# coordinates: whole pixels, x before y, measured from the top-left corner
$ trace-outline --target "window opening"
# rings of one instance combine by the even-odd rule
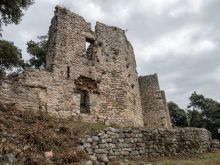
[[[86,91],[81,91],[80,94],[80,112],[83,113],[89,113],[90,111],[89,96],[88,92]]]
[[[94,40],[89,38],[86,38],[86,57],[90,60],[94,60],[93,55]]]

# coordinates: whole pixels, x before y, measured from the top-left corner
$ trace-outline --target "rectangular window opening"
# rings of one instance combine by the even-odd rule
[[[89,93],[86,91],[81,91],[80,94],[80,112],[83,113],[90,113],[90,106]]]
[[[70,68],[71,67],[67,66],[67,78],[70,78]]]
[[[94,42],[96,41],[92,40],[94,39],[86,38],[86,57],[90,60],[94,60],[93,56],[93,52]]]

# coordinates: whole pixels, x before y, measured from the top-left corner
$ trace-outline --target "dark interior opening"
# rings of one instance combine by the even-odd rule
[[[70,68],[71,67],[67,66],[67,78],[70,78]]]
[[[86,91],[80,91],[80,112],[83,113],[90,113],[90,106],[89,93]]]

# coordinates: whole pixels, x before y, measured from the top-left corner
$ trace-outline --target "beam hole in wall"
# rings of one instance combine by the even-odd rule
[[[49,69],[52,73],[54,69],[54,64],[51,64],[51,65]]]
[[[89,93],[87,91],[83,90],[81,90],[80,93],[80,113],[90,113],[90,102]]]

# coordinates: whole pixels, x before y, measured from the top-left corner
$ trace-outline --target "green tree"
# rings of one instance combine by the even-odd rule
[[[4,40],[0,40],[0,78],[4,74],[6,70],[10,70],[14,67],[19,67],[24,65],[24,63],[22,59],[21,50],[20,50],[11,42]]]
[[[182,127],[187,127],[188,125],[187,118],[187,114],[183,109],[179,108],[179,107],[176,103],[172,102],[170,102],[169,101],[168,106],[170,112],[171,120],[173,126]]]
[[[191,118],[194,118],[190,123],[191,126],[199,127],[203,127],[209,130],[212,134],[214,138],[216,138],[220,139],[220,133],[219,135],[218,130],[220,127],[220,103],[212,99],[208,98],[206,98],[202,95],[195,92],[190,96],[190,102],[188,108],[190,108],[192,112],[189,111],[191,114]]]
[[[188,110],[187,115],[188,115],[189,125],[190,127],[205,128],[206,126],[206,122],[203,118],[202,113],[196,110]]]
[[[30,40],[32,41],[27,42],[27,51],[32,57],[29,61],[30,66],[33,66],[38,69],[42,67],[45,67],[46,62],[46,58],[47,42],[47,36],[42,36],[38,37],[39,41],[37,42]]]
[[[14,24],[18,24],[21,20],[22,15],[23,17],[23,13],[24,9],[27,9],[30,5],[34,3],[34,0],[1,0],[0,3],[0,32],[2,28],[2,25],[6,25],[14,23]]]

